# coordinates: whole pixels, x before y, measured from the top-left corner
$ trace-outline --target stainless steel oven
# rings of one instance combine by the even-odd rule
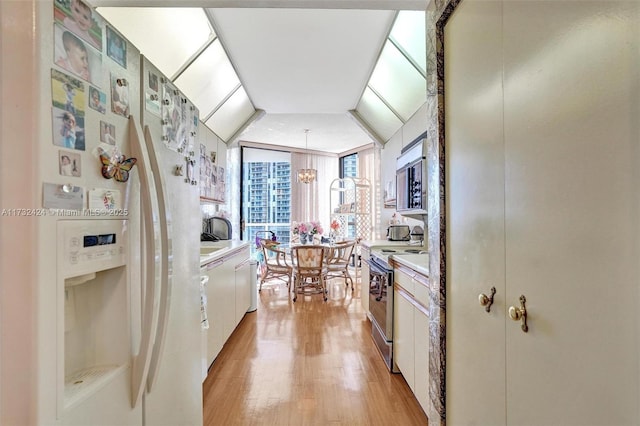
[[[426,254],[422,247],[404,246],[395,246],[391,247],[376,247],[371,250],[369,259],[363,259],[369,266],[369,310],[372,321],[372,336],[389,370],[395,373],[400,372],[395,365],[393,347],[394,309],[394,277],[393,270],[389,263],[389,255],[397,256],[408,254]]]
[[[388,368],[393,372],[397,372],[394,367],[393,356],[393,272],[388,263],[385,255],[376,254],[376,252],[372,252],[371,258],[365,260],[369,265],[369,308],[372,319],[372,336]]]

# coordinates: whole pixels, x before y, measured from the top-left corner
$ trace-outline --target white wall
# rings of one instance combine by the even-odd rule
[[[3,106],[0,110],[0,206],[4,209],[37,207],[39,201],[37,188],[42,184],[34,170],[39,164],[40,159],[33,154],[38,140],[37,113],[37,94],[40,89],[36,75],[37,57],[26,54],[36,42],[32,29],[35,21],[31,2],[0,2],[0,98]],[[36,424],[36,358],[34,348],[37,301],[33,295],[37,288],[38,271],[29,261],[37,255],[34,243],[37,237],[37,217],[3,216],[0,221],[0,304],[0,424]]]
[[[422,134],[426,130],[427,122],[427,109],[425,103],[387,142],[381,151],[381,162],[380,179],[373,184],[378,186],[379,192],[375,192],[384,196],[384,191],[389,181],[395,185],[396,160],[400,155],[402,148],[406,146]],[[374,237],[379,238],[385,238],[386,230],[396,209],[381,208],[379,222],[377,223]],[[410,227],[418,225],[424,228],[426,233],[426,225],[421,221],[410,218],[403,218]],[[383,199],[375,201],[382,206]]]
[[[224,167],[227,175],[227,181],[225,199],[225,203],[218,203],[203,201],[201,203],[201,212],[203,217],[208,217],[221,215],[227,217],[229,214],[229,198],[231,186],[228,178],[229,174],[229,166],[227,163],[227,144],[219,138],[214,132],[201,122],[199,127],[200,131],[200,144],[205,145],[207,153],[216,152],[216,165]],[[237,228],[234,224],[233,229],[234,238],[237,234]],[[199,154],[200,146],[195,148]]]

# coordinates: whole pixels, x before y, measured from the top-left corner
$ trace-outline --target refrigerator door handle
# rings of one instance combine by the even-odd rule
[[[134,409],[141,400],[151,363],[151,357],[159,316],[158,308],[160,295],[158,281],[160,277],[161,262],[158,262],[160,247],[158,239],[159,229],[158,217],[155,212],[159,210],[155,190],[155,184],[150,167],[149,155],[142,145],[142,132],[132,114],[129,119],[129,132],[133,155],[138,158],[137,167],[140,183],[141,215],[143,224],[142,235],[142,248],[144,252],[142,259],[142,268],[144,303],[142,307],[142,326],[140,346],[137,355],[133,356],[131,391],[131,404]]]
[[[159,163],[159,159],[150,129],[148,125],[144,128],[144,139],[150,159],[150,164],[153,174],[158,205],[158,213],[160,225],[161,259],[160,294],[159,304],[158,321],[156,329],[153,348],[147,381],[147,392],[150,392],[157,376],[164,347],[169,316],[169,309],[171,298],[172,276],[172,251],[171,240],[172,230],[171,219],[167,195],[165,192],[167,187],[165,175]]]

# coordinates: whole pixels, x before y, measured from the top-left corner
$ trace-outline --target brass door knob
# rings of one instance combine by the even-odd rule
[[[496,291],[495,287],[491,287],[491,294],[492,295],[488,296],[483,293],[481,293],[478,297],[479,302],[481,306],[485,306],[485,308],[486,312],[490,312],[491,305],[493,304],[494,298]]]
[[[519,308],[510,305],[509,310],[509,315],[512,320],[516,321],[520,320],[523,316],[523,311]]]

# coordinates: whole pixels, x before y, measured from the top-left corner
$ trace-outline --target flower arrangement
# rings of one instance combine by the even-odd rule
[[[292,233],[296,235],[300,234],[301,232],[301,226],[303,227],[302,232],[303,234],[306,230],[306,225],[303,223],[299,223],[294,221],[293,223],[292,221]]]
[[[329,243],[334,243],[338,235],[338,232],[340,228],[340,223],[337,219],[333,219],[330,224]]]
[[[308,235],[323,234],[324,231],[319,221],[311,221],[309,222],[292,222],[292,228],[293,234],[306,234]]]
[[[319,234],[323,234],[325,232],[324,231],[319,221],[312,221],[308,223],[309,227],[309,229],[308,233],[311,235]]]

